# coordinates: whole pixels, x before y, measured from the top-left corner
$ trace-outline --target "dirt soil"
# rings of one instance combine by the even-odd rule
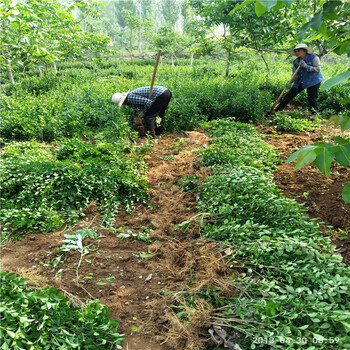
[[[256,128],[259,133],[265,135],[265,142],[275,147],[281,154],[280,156],[283,161],[278,170],[274,175],[275,184],[281,189],[286,197],[292,198],[301,203],[307,208],[307,214],[312,218],[316,218],[326,226],[332,226],[331,230],[325,228],[323,232],[327,235],[331,233],[332,242],[336,247],[335,251],[342,255],[345,263],[350,264],[350,204],[345,204],[341,196],[344,185],[350,181],[350,170],[334,163],[330,170],[330,177],[327,179],[324,173],[322,173],[312,164],[296,171],[294,170],[295,162],[286,165],[285,160],[295,151],[304,146],[311,145],[316,142],[332,142],[334,137],[337,136],[349,136],[349,132],[345,135],[339,129],[335,130],[333,126],[324,126],[321,128],[301,133],[294,133],[278,132],[272,127],[261,126]]]
[[[193,349],[194,345],[209,340],[210,308],[204,301],[199,307],[200,311],[192,315],[192,327],[184,327],[175,315],[177,311],[175,306],[181,304],[181,294],[198,290],[203,285],[213,285],[232,273],[225,264],[218,243],[204,241],[200,235],[199,219],[195,218],[186,231],[175,226],[182,223],[196,215],[197,195],[194,191],[183,192],[178,180],[193,175],[198,183],[211,173],[201,165],[198,150],[206,147],[210,140],[205,134],[198,130],[178,135],[164,135],[157,140],[152,151],[145,158],[149,166],[150,206],[135,205],[133,214],[129,215],[122,210],[117,214],[113,230],[99,227],[100,215],[93,203],[86,210],[86,218],[74,227],[66,227],[48,234],[27,234],[19,242],[9,241],[2,245],[1,265],[4,269],[26,276],[33,287],[54,286],[75,303],[83,303],[89,298],[98,299],[109,308],[112,318],[120,321],[119,332],[124,334],[123,349],[134,350],[168,350]],[[334,165],[329,180],[312,166],[297,171],[293,170],[294,164],[287,165],[283,162],[273,176],[276,184],[286,196],[306,205],[310,218],[316,218],[328,225],[334,226],[332,238],[338,252],[342,254],[345,262],[350,263],[350,239],[343,236],[339,230],[350,232],[350,205],[343,202],[341,195],[343,185],[350,181],[349,169]],[[266,142],[277,148],[283,161],[295,150],[304,145],[308,145],[334,134],[334,129],[322,129],[304,133],[281,133],[270,127],[261,126],[256,129],[264,136]],[[62,245],[63,236],[83,228],[95,229],[99,236],[98,241],[91,239],[84,240],[84,247],[90,244],[88,253],[82,259],[78,251],[70,251],[55,270],[50,262],[59,255],[55,253]],[[152,242],[146,242],[140,239],[116,237],[121,234],[135,234],[148,232]],[[236,291],[227,287],[227,293],[232,295]],[[324,233],[329,235],[329,230],[325,228]]]

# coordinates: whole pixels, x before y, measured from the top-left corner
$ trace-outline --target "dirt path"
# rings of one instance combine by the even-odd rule
[[[145,159],[149,163],[150,207],[136,204],[133,216],[121,211],[116,218],[113,230],[99,227],[100,214],[92,204],[86,211],[87,217],[74,227],[66,227],[46,235],[39,234],[25,235],[19,242],[7,242],[2,248],[2,265],[4,269],[19,273],[29,278],[32,284],[39,287],[54,286],[75,302],[83,302],[89,298],[96,298],[109,307],[112,318],[120,321],[119,332],[125,334],[124,348],[130,350],[171,350],[188,349],[208,338],[210,307],[204,303],[197,314],[192,315],[192,327],[185,327],[177,320],[175,307],[182,301],[175,295],[165,297],[171,290],[183,293],[197,290],[204,284],[213,284],[233,271],[228,272],[215,244],[201,240],[198,219],[185,232],[175,227],[196,215],[197,198],[195,193],[182,191],[179,181],[188,176],[196,176],[197,183],[210,174],[200,163],[200,157],[196,151],[206,146],[210,140],[202,132],[194,131],[181,135],[166,135],[159,139],[153,150]],[[345,205],[340,196],[342,185],[350,180],[349,169],[334,166],[330,180],[326,180],[323,174],[310,167],[294,172],[293,165],[282,164],[275,174],[276,183],[286,195],[306,204],[311,217],[318,217],[327,224],[350,231],[350,205]],[[326,130],[300,134],[277,133],[273,128],[260,127],[258,132],[265,133],[266,141],[279,149],[284,160],[288,157],[292,149],[321,140],[330,132]],[[57,255],[56,250],[62,246],[64,235],[85,228],[95,229],[99,236],[98,242],[88,238],[83,244],[92,244],[79,265],[80,255],[77,251],[71,251],[54,270],[51,263]],[[332,236],[345,260],[349,261],[350,241],[341,239],[339,231]],[[120,239],[119,234],[139,236]],[[150,235],[150,242],[146,242],[146,234]]]

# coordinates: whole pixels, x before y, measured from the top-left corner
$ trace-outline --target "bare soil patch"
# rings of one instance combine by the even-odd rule
[[[116,217],[113,230],[102,228],[98,224],[101,217],[93,203],[86,211],[87,217],[74,227],[66,227],[48,234],[27,234],[18,242],[10,241],[2,246],[2,265],[4,269],[24,275],[37,287],[54,286],[77,304],[89,298],[97,298],[110,309],[111,318],[120,321],[119,332],[125,334],[124,348],[132,350],[170,350],[189,349],[209,339],[210,307],[204,302],[197,307],[197,312],[192,315],[192,327],[184,327],[175,315],[177,310],[171,306],[181,302],[181,298],[164,296],[164,291],[200,290],[201,286],[220,283],[233,270],[228,270],[216,243],[204,241],[200,238],[199,218],[184,232],[176,226],[196,215],[197,198],[195,192],[182,192],[179,182],[182,178],[195,175],[200,183],[211,172],[202,166],[197,150],[206,146],[210,141],[206,135],[197,130],[180,135],[165,135],[159,139],[151,152],[145,158],[149,166],[150,206],[135,205],[133,215],[128,214],[121,210]],[[312,166],[295,172],[292,164],[286,166],[283,162],[274,176],[275,182],[287,197],[293,198],[307,206],[310,217],[346,231],[350,231],[350,205],[345,205],[341,197],[342,186],[350,180],[349,170],[338,166],[332,167],[332,174],[329,180]],[[257,131],[266,135],[265,141],[278,148],[283,160],[300,147],[321,140],[333,133],[333,129],[321,129],[306,133],[279,133],[273,128],[260,126]],[[83,228],[93,228],[100,236],[98,242],[88,238],[84,244],[91,244],[90,253],[85,256],[78,271],[79,253],[75,251],[69,252],[65,261],[54,270],[49,263],[56,256],[55,251],[62,246],[64,235]],[[332,238],[342,256],[349,264],[349,239],[343,240],[337,229]],[[151,234],[152,243],[132,238],[118,238],[120,231],[136,233],[146,230]],[[229,285],[222,294],[232,295],[237,292]]]

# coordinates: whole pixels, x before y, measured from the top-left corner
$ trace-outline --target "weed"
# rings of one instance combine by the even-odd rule
[[[133,233],[132,230],[127,230],[127,233],[122,233],[118,235],[117,236],[117,237],[122,239],[129,238],[134,238],[134,239],[143,241],[149,243],[151,243],[151,241],[150,237],[148,233],[141,232],[137,233]]]

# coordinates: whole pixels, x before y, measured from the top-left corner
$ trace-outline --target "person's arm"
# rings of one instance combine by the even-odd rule
[[[130,92],[127,99],[129,104],[134,105],[138,105],[141,107],[147,107],[151,105],[153,101],[145,97],[134,92]]]
[[[308,71],[313,72],[320,73],[321,71],[321,69],[320,60],[318,56],[315,56],[312,62],[312,66],[308,66],[307,69]]]

